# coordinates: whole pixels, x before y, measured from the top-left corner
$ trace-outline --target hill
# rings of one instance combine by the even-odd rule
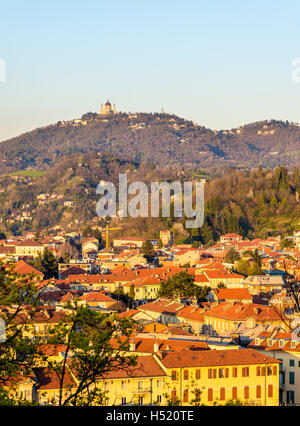
[[[221,167],[228,166],[255,168],[259,165],[272,168],[278,165],[291,166],[300,165],[300,126],[291,123],[272,120],[255,123],[227,131],[213,131],[173,115],[163,114],[118,114],[114,116],[102,116],[92,113],[87,113],[80,119],[67,122],[59,122],[53,125],[38,129],[4,142],[0,143],[0,164],[2,173],[8,173],[29,168],[33,170],[44,171],[56,164],[60,159],[65,158],[75,153],[99,152],[113,155],[128,161],[153,163],[162,166],[167,165],[181,167],[211,168],[217,165]]]
[[[0,176],[0,232],[17,235],[32,231],[55,232],[59,229],[74,231],[95,225],[100,227],[102,222],[96,215],[96,204],[99,198],[96,193],[96,187],[101,180],[106,180],[117,184],[119,173],[128,173],[128,182],[142,181],[148,184],[154,181],[191,181],[203,176],[203,171],[196,169],[178,169],[167,164],[163,167],[141,163],[136,163],[100,153],[93,152],[85,154],[75,154],[60,161],[45,173],[14,173]],[[231,170],[221,176],[205,175],[207,181],[205,193],[205,225],[199,230],[184,230],[184,219],[142,218],[129,218],[118,223],[124,229],[117,235],[152,237],[158,237],[160,229],[175,228],[176,239],[186,239],[207,244],[228,232],[238,232],[248,237],[265,237],[279,234],[290,235],[300,227],[300,173],[298,168],[292,173],[288,173],[284,167],[278,167],[274,170],[264,170],[260,168],[251,171]],[[120,220],[115,218],[114,223]]]

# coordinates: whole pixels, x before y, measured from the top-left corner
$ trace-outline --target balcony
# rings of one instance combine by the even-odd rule
[[[286,389],[286,387],[285,383],[280,383],[279,385],[279,389],[283,391],[287,390]]]

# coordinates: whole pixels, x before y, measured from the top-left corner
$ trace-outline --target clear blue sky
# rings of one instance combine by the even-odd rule
[[[0,57],[6,61],[7,83],[0,83],[0,141],[25,131],[61,120],[76,118],[89,111],[97,111],[108,97],[122,111],[158,112],[162,109],[214,129],[232,128],[252,121],[274,118],[300,122],[300,85],[291,81],[292,59],[300,57],[300,0],[250,0],[243,2],[239,0],[116,0],[112,1],[92,0],[12,0],[0,3]]]

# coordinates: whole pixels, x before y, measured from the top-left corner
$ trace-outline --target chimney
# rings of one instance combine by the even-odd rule
[[[136,345],[134,341],[131,341],[130,344],[130,350],[131,352],[135,352],[136,348]]]

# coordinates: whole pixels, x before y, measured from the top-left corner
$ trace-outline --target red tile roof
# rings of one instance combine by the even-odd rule
[[[206,309],[196,308],[192,306],[187,306],[178,312],[177,317],[184,318],[182,319],[186,319],[203,322],[204,321],[204,317],[203,315]]]
[[[94,293],[88,293],[80,297],[80,300],[83,300],[87,302],[107,302],[115,303],[115,300],[103,294],[96,292],[92,292]]]
[[[255,318],[257,322],[264,321],[278,321],[283,319],[281,317],[273,307],[255,304],[244,304],[239,302],[233,303],[227,303],[225,302],[205,312],[205,316],[210,317],[230,320],[235,321],[245,321],[249,318]]]
[[[33,274],[42,277],[44,277],[44,274],[22,260],[21,260],[14,264],[13,269],[17,274],[22,275],[28,275]]]
[[[163,369],[159,366],[158,362],[151,356],[143,356],[137,358],[137,365],[124,368],[119,367],[108,373],[104,375],[103,379],[113,379],[132,378],[136,377],[137,378],[158,377],[162,377],[167,376]]]
[[[250,294],[248,290],[243,288],[239,288],[241,289],[219,289],[215,292],[219,300],[238,300],[236,299],[245,300],[253,300],[253,298]]]
[[[235,273],[231,273],[227,271],[215,270],[205,270],[204,272],[206,276],[210,279],[244,279],[244,276]]]
[[[20,243],[16,244],[21,247],[42,247],[44,246],[40,243],[36,241],[29,239],[22,241]]]
[[[223,366],[244,365],[281,363],[279,361],[262,354],[252,349],[240,349],[238,350],[216,350],[193,352],[195,351],[168,352],[163,353],[162,358],[162,362],[166,368],[203,367],[218,367]]]
[[[55,390],[60,390],[60,383],[59,378],[53,370],[49,370],[45,368],[32,369],[35,375],[38,382],[38,391]],[[64,377],[63,388],[69,387],[76,388],[76,383],[72,376],[67,369]]]
[[[175,314],[183,308],[183,304],[177,303],[171,300],[165,300],[157,299],[156,301],[143,305],[138,308],[141,311],[147,311],[159,313],[171,314]]]

